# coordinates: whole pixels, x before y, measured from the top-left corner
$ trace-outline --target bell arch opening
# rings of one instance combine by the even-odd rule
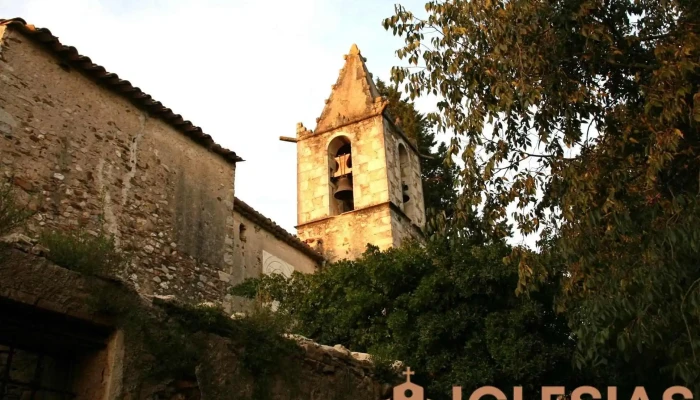
[[[337,215],[354,210],[354,206],[352,166],[352,148],[350,140],[344,136],[338,136],[329,143],[328,149],[329,171],[329,202],[330,204],[329,215]]]
[[[411,183],[410,163],[408,153],[404,144],[401,142],[398,146],[398,152],[400,176],[400,189],[402,202],[401,205],[404,212],[409,218],[414,219],[411,211],[412,207],[408,204],[411,199],[409,195],[409,186]]]

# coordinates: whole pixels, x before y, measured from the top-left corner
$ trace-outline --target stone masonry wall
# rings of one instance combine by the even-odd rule
[[[343,259],[356,259],[366,250],[367,244],[372,244],[383,250],[392,247],[395,243],[392,219],[392,213],[388,202],[377,206],[369,207],[345,213],[340,215],[315,222],[299,228],[300,235],[304,238],[323,238],[322,246],[324,255],[329,262],[333,262]]]
[[[102,87],[77,71],[60,65],[55,56],[12,29],[3,29],[0,56],[0,173],[11,176],[23,199],[29,200],[38,212],[28,226],[27,234],[35,238],[44,230],[85,227],[94,233],[103,230],[115,236],[119,247],[134,256],[124,275],[144,293],[173,294],[199,301],[223,301],[228,284],[224,278],[234,273],[233,221],[234,165],[195,143],[162,121],[143,112],[122,97]]]
[[[355,210],[389,201],[382,117],[377,116],[357,123],[317,135],[308,135],[302,128],[297,144],[298,192],[298,224],[300,225],[329,216],[329,203],[330,199],[329,180],[328,144],[337,136],[345,136],[351,141],[354,206]]]
[[[234,210],[234,223],[236,227],[236,234],[234,238],[235,253],[234,263],[240,267],[235,270],[231,277],[231,284],[239,284],[247,278],[259,277],[263,272],[263,252],[268,252],[294,267],[294,270],[304,273],[314,273],[316,269],[316,263],[306,255],[286,244],[264,229]],[[241,231],[245,232],[242,238]]]
[[[419,241],[424,240],[421,231],[409,220],[407,216],[398,210],[394,209],[391,209],[391,221],[393,237],[393,247],[400,247],[405,241],[410,239]]]
[[[245,349],[228,338],[205,332],[196,332],[191,340],[206,340],[206,347],[195,369],[184,376],[153,376],[141,361],[144,351],[149,351],[138,335],[131,335],[129,330],[114,324],[111,317],[98,314],[90,305],[89,299],[108,287],[113,288],[116,283],[83,275],[57,266],[39,256],[38,247],[26,242],[18,249],[0,248],[0,306],[6,306],[10,302],[32,310],[32,315],[60,315],[59,321],[74,321],[63,328],[92,326],[90,339],[105,343],[101,348],[83,351],[71,382],[67,382],[77,394],[76,400],[104,399],[157,400],[245,399],[254,398],[254,388],[262,383],[269,389],[269,400],[312,399],[341,399],[376,400],[388,398],[392,386],[376,377],[368,354],[352,352],[339,345],[333,347],[320,345],[302,337],[290,335],[299,344],[300,352],[285,359],[285,375],[268,377],[254,376],[242,366]],[[162,305],[172,302],[167,296],[139,296],[138,302],[144,310],[153,315],[161,315]],[[88,336],[70,330],[63,337],[75,341],[71,345],[79,346]],[[3,332],[9,314],[2,312],[0,316],[0,347],[7,345]],[[132,296],[132,292],[125,291],[123,296]],[[42,320],[42,325],[47,327],[47,320]],[[158,328],[167,330],[167,324]]]
[[[425,212],[419,156],[412,148],[393,128],[389,122],[385,120],[384,123],[386,133],[385,143],[391,201],[400,207],[403,212],[409,217],[412,223],[422,228],[425,223]],[[407,179],[405,183],[408,187],[409,201],[405,203],[403,201],[403,192],[401,184],[401,170],[399,152],[399,144],[405,147],[408,157],[408,165],[405,172]]]
[[[322,239],[324,256],[331,262],[345,258],[354,259],[364,252],[368,243],[374,244],[381,249],[397,246],[406,238],[419,238],[420,234],[414,226],[423,227],[425,220],[419,158],[415,151],[409,146],[380,114],[366,120],[317,135],[311,133],[300,127],[298,134],[298,232],[302,239]],[[340,135],[347,137],[351,142],[352,154],[354,211],[335,216],[329,215],[329,189],[327,148],[331,140]],[[404,204],[402,198],[398,146],[403,142],[408,154],[408,181],[410,201]],[[400,209],[403,214],[391,209],[390,202]]]

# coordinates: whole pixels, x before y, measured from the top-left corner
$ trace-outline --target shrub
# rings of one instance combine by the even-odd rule
[[[189,333],[206,332],[229,338],[246,348],[241,362],[253,376],[270,375],[283,372],[282,362],[299,349],[294,341],[284,338],[284,334],[288,332],[288,321],[284,315],[279,315],[270,310],[267,306],[256,306],[252,312],[242,318],[233,319],[223,312],[220,308],[211,306],[180,305],[168,307],[168,315],[180,326]]]
[[[514,290],[518,277],[516,267],[502,263],[511,250],[503,241],[483,243],[479,237],[464,236],[431,241],[423,245],[412,243],[382,251],[372,246],[359,259],[336,262],[311,275],[293,274],[289,280],[266,276],[250,280],[232,289],[232,293],[251,297],[263,290],[279,302],[279,313],[295,320],[295,332],[320,343],[341,344],[347,348],[371,354],[375,364],[374,375],[391,383],[396,374],[390,360],[399,360],[421,374],[414,377],[414,382],[425,387],[431,398],[447,398],[453,384],[471,390],[487,385],[506,387],[515,383],[527,393],[536,393],[541,383],[566,385],[569,379],[579,378],[570,373],[570,355],[573,345],[565,320],[551,312],[553,296],[543,288],[539,296],[517,297]]]
[[[59,231],[44,232],[40,238],[40,242],[49,250],[47,258],[62,267],[88,275],[110,277],[122,270],[125,260],[117,250],[113,238],[102,234],[95,236],[84,231],[72,232],[68,233]]]
[[[0,237],[4,236],[9,233],[14,229],[22,225],[33,213],[26,206],[19,203],[13,188],[9,183],[4,185],[0,185]]]

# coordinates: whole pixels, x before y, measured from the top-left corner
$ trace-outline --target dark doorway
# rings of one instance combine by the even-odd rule
[[[48,312],[34,307],[0,298],[0,400],[66,400],[79,398],[75,390],[76,383],[81,379],[83,360],[104,349],[111,330],[107,327],[90,324],[58,313]]]

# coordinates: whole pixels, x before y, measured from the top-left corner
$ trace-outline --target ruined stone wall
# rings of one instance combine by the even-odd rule
[[[237,234],[233,237],[235,250],[234,263],[241,266],[231,276],[231,284],[238,284],[247,278],[256,278],[270,270],[283,269],[287,266],[292,267],[294,271],[305,273],[315,273],[318,264],[308,256],[279,239],[267,230],[234,210],[234,222]],[[281,261],[284,265],[279,265]]]
[[[287,376],[278,376],[268,382],[268,394],[259,398],[274,400],[292,400],[299,399],[322,400],[328,399],[349,400],[383,400],[389,398],[391,385],[382,381],[375,376],[368,354],[352,352],[340,345],[332,346],[320,345],[302,337],[295,338],[302,350],[302,356],[288,365]],[[231,352],[229,342],[213,336],[209,342],[209,348],[205,357],[206,362],[199,368],[198,379],[198,386],[203,398],[220,399],[230,398],[235,399],[257,399],[255,395],[255,378],[241,372],[239,359]],[[172,397],[160,397],[173,400],[181,399],[174,390]]]
[[[31,254],[32,250],[38,247],[26,242],[21,251],[0,243],[0,349],[12,347],[27,360],[22,364],[13,363],[10,378],[20,382],[32,381],[34,377],[24,378],[35,373],[36,365],[31,365],[32,350],[43,350],[51,360],[55,357],[73,365],[73,374],[79,375],[80,379],[61,388],[78,392],[77,400],[116,399],[121,391],[121,381],[123,374],[123,336],[109,324],[109,319],[94,313],[89,306],[91,293],[100,292],[109,282],[93,279],[57,266],[41,257]],[[27,321],[29,329],[18,323],[13,314],[20,315],[19,321]],[[22,387],[9,387],[9,392],[22,393]],[[52,364],[49,360],[43,368],[46,373]],[[60,363],[58,372],[69,367]],[[67,352],[71,357],[60,356]],[[43,375],[45,387],[48,382]],[[59,379],[68,379],[63,375]]]
[[[223,301],[228,285],[224,278],[235,273],[233,238],[234,165],[192,141],[162,121],[141,111],[125,99],[92,81],[78,71],[61,64],[55,56],[12,29],[3,29],[0,63],[0,173],[12,177],[24,200],[30,199],[38,213],[28,225],[27,235],[35,238],[44,230],[84,227],[95,233],[102,230],[115,236],[119,247],[134,256],[125,274],[144,293],[173,294],[199,301]]]
[[[115,399],[146,400],[258,399],[255,393],[263,385],[269,400],[320,399],[376,400],[388,398],[391,385],[377,377],[367,354],[352,352],[338,345],[333,347],[321,345],[300,337],[293,337],[299,345],[299,352],[290,353],[284,360],[284,373],[266,376],[251,373],[244,365],[244,355],[250,357],[235,339],[204,331],[193,333],[191,340],[207,344],[192,369],[172,375],[153,375],[148,365],[171,362],[157,359],[145,364],[141,361],[150,349],[139,336],[115,322],[114,314],[102,315],[90,300],[109,287],[114,288],[117,283],[83,275],[55,265],[32,253],[33,249],[30,243],[24,250],[0,248],[0,349],[7,347],[6,327],[12,326],[8,311],[8,301],[15,307],[20,306],[32,312],[21,312],[22,318],[38,316],[42,327],[54,329],[47,316],[58,316],[57,320],[71,320],[75,322],[62,327],[62,338],[73,341],[72,345],[83,347],[72,361],[76,368],[71,381],[67,382],[70,390],[78,393],[75,400]],[[168,298],[156,295],[137,298],[136,302],[150,315],[163,315],[163,304],[170,304]],[[170,320],[166,318],[156,327],[138,325],[147,333],[160,329],[168,332]],[[91,326],[96,335],[89,336],[84,329],[76,330],[80,326]],[[86,350],[85,346],[88,339],[102,345]],[[126,291],[120,300],[134,296],[134,292]],[[22,371],[15,365],[12,375],[33,370]],[[48,345],[55,348],[68,345],[62,342]]]

